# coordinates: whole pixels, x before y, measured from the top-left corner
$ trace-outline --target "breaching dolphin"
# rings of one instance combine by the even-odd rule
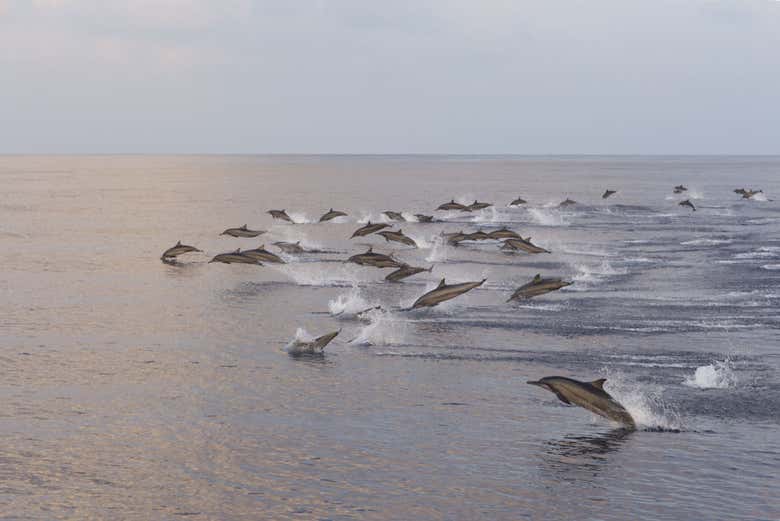
[[[688,190],[687,187],[686,187],[682,185],[678,185],[674,187],[674,193],[677,194],[684,192]]]
[[[165,250],[161,256],[161,260],[172,259],[182,254],[193,252],[202,252],[194,246],[184,245],[179,240],[174,246]]]
[[[491,203],[479,202],[476,200],[470,205],[468,205],[467,210],[470,211],[474,211],[484,209],[494,205]]]
[[[286,212],[283,208],[282,210],[269,210],[267,213],[271,215],[274,219],[278,219],[287,221],[291,223],[295,223],[294,222]]]
[[[558,205],[558,207],[565,207],[577,204],[577,202],[569,198],[567,198]]]
[[[388,243],[390,241],[398,242],[403,244],[412,246],[416,248],[418,247],[415,241],[403,233],[402,229],[399,229],[397,232],[393,231],[382,231],[377,234],[384,237]]]
[[[372,246],[364,253],[351,256],[347,261],[366,266],[372,266],[380,268],[400,268],[402,264],[388,255],[373,252]]]
[[[561,289],[572,284],[572,282],[567,282],[557,278],[542,278],[540,274],[537,274],[532,281],[519,287],[512,295],[507,302],[514,300],[528,299],[540,295]]]
[[[391,220],[399,222],[406,222],[406,220],[403,215],[399,212],[391,211],[384,211],[383,214],[384,215]]]
[[[323,222],[334,219],[334,218],[342,216],[347,216],[348,214],[344,212],[340,211],[334,211],[333,208],[329,208],[331,209],[323,215],[319,220],[319,222]]]
[[[524,239],[506,239],[500,249],[504,251],[516,251],[520,250],[531,254],[546,253],[550,253],[550,251],[535,245],[531,241],[531,237]]]
[[[284,265],[285,261],[275,254],[271,252],[264,249],[264,245],[260,245],[257,249],[246,250],[240,253],[244,255],[255,259],[259,261],[264,261],[274,263],[280,263]]]
[[[386,276],[385,279],[390,282],[400,282],[401,280],[416,274],[424,272],[432,272],[433,266],[427,269],[424,268],[411,266],[407,264],[403,264],[400,268]]]
[[[692,202],[688,199],[685,200],[678,203],[681,206],[685,206],[689,207],[694,211],[696,211],[696,209]]]
[[[240,249],[238,249],[232,252],[219,254],[212,258],[208,263],[216,262],[228,264],[238,263],[258,265],[262,266],[262,264],[257,260],[242,253]]]
[[[436,210],[453,210],[470,211],[467,206],[459,203],[456,203],[453,198],[449,203],[445,203],[439,206]]]
[[[452,299],[482,285],[488,279],[483,279],[477,282],[468,282],[457,284],[447,285],[443,277],[439,284],[435,289],[428,292],[423,295],[416,300],[410,309],[416,309],[422,307],[432,307],[437,305],[442,302]]]
[[[513,231],[508,229],[506,226],[502,228],[497,230],[492,231],[487,234],[488,238],[497,240],[513,238],[518,239],[520,238],[520,235]]]
[[[583,382],[560,376],[551,376],[543,378],[538,381],[530,381],[526,383],[544,388],[554,393],[562,402],[572,405],[577,405],[603,417],[622,424],[628,428],[635,429],[636,424],[633,418],[624,407],[603,389],[603,385],[606,379],[599,379],[592,382]]]
[[[429,223],[433,221],[433,216],[421,214],[415,214],[416,219],[421,223]]]
[[[615,190],[611,190],[607,189],[602,196],[602,199],[606,199],[618,192]]]
[[[298,340],[294,341],[287,349],[288,354],[295,356],[296,355],[303,355],[322,354],[325,347],[341,332],[338,330],[321,336],[309,342],[306,342]]]
[[[357,230],[352,234],[351,238],[369,235],[383,229],[392,226],[385,223],[372,223],[368,220],[367,224]]]
[[[517,206],[528,203],[528,202],[521,197],[519,195],[516,199],[509,203],[509,206]]]
[[[246,224],[242,226],[235,228],[229,228],[224,231],[219,235],[228,235],[234,237],[247,238],[251,238],[256,237],[267,232],[260,230],[252,230],[248,229]]]
[[[278,241],[273,243],[273,244],[279,248],[282,252],[290,254],[297,254],[308,253],[304,248],[300,246],[300,240],[294,243],[290,242]]]

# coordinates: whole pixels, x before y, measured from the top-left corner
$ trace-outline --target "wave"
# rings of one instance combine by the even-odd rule
[[[761,268],[767,270],[780,270],[780,264],[764,264],[766,265],[762,265]]]
[[[711,245],[730,244],[732,241],[728,239],[718,239],[701,238],[682,242],[679,244],[688,246],[689,245],[697,246],[700,245]]]
[[[723,361],[716,361],[711,364],[697,367],[694,374],[686,378],[683,382],[684,385],[701,389],[723,389],[736,386],[737,380],[731,361],[728,358]]]

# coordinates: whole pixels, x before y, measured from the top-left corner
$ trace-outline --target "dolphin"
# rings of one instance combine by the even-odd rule
[[[749,190],[745,190],[742,196],[745,199],[749,199],[753,197],[755,195],[759,193],[763,193],[763,190],[756,190],[748,189]]]
[[[688,191],[687,187],[686,187],[682,185],[678,185],[674,187],[674,193],[677,194],[687,191]]]
[[[273,243],[273,244],[279,248],[282,252],[290,254],[297,254],[308,253],[304,248],[300,246],[300,240],[294,243],[290,242],[278,241]]]
[[[506,239],[500,249],[504,251],[514,251],[521,250],[531,254],[546,253],[550,253],[550,251],[535,245],[531,241],[531,237],[524,239]]]
[[[602,199],[606,199],[618,192],[615,190],[611,190],[607,189],[602,196]]]
[[[284,265],[285,261],[275,254],[271,252],[264,249],[264,245],[260,245],[258,248],[241,252],[243,256],[244,255],[250,257],[259,261],[264,261],[274,263],[280,263]]]
[[[508,206],[518,206],[527,203],[528,202],[521,197],[519,195],[516,199],[511,202],[510,202]]]
[[[491,203],[487,203],[483,202],[481,203],[476,200],[472,203],[473,204],[467,206],[467,211],[472,211],[484,209],[494,205]]]
[[[457,284],[447,285],[443,277],[439,284],[435,289],[428,292],[423,295],[416,300],[410,309],[414,309],[422,307],[432,307],[437,305],[442,302],[452,299],[482,285],[488,279],[483,279],[477,282],[468,282]]]
[[[386,211],[382,213],[391,220],[399,222],[406,222],[406,220],[401,213],[392,211]]]
[[[560,401],[572,405],[577,405],[603,417],[622,424],[628,428],[635,429],[636,424],[633,418],[627,410],[602,388],[606,379],[599,379],[592,382],[583,382],[560,376],[549,376],[536,381],[530,381],[526,383],[544,388],[554,393]]]
[[[257,260],[242,253],[240,249],[238,249],[233,252],[219,254],[212,258],[208,263],[217,262],[228,264],[237,263],[251,264],[262,266],[262,264]]]
[[[392,241],[412,246],[416,248],[418,247],[415,241],[409,237],[403,234],[403,232],[400,228],[397,232],[393,231],[382,231],[377,233],[385,238],[387,242]]]
[[[457,246],[466,236],[462,230],[454,233],[443,233],[442,235],[446,240],[447,244]]]
[[[333,208],[329,208],[331,209],[323,215],[319,220],[319,222],[323,222],[342,216],[347,216],[348,214],[344,212],[340,211],[334,211]]]
[[[250,238],[256,237],[267,232],[260,230],[252,230],[248,229],[246,224],[242,226],[235,228],[229,228],[224,231],[219,235],[228,235],[233,237]]]
[[[184,245],[179,240],[174,246],[165,250],[161,256],[161,259],[172,259],[180,255],[185,253],[196,252],[202,252],[194,246]]]
[[[577,202],[569,198],[567,198],[558,205],[558,207],[565,207],[577,204]]]
[[[520,235],[513,231],[508,229],[507,227],[500,228],[502,229],[492,231],[487,234],[488,238],[497,240],[510,238],[521,239]]]
[[[681,206],[685,206],[689,207],[694,211],[696,211],[696,209],[692,202],[688,199],[685,200],[678,203]]]
[[[309,342],[305,342],[298,340],[294,341],[287,349],[288,353],[293,356],[300,355],[311,355],[322,354],[326,346],[339,334],[341,330],[320,336]]]
[[[350,238],[365,236],[383,229],[392,226],[384,223],[376,223],[372,224],[370,220],[368,223],[354,232]]]
[[[480,230],[464,235],[462,241],[476,241],[487,240],[491,238],[488,234]]]
[[[420,223],[429,223],[433,221],[433,216],[421,214],[415,214],[415,216]]]
[[[733,190],[734,193],[743,195],[748,191],[744,188],[739,188]]]
[[[294,224],[294,222],[286,212],[283,208],[282,210],[270,210],[266,212],[271,215],[274,219],[279,219],[287,221]]]
[[[470,211],[467,206],[459,203],[456,203],[453,198],[449,203],[445,203],[439,206],[436,210],[453,210]]]
[[[507,302],[514,300],[530,299],[532,297],[555,291],[572,284],[572,282],[566,282],[561,279],[551,278],[542,278],[540,274],[537,274],[532,281],[519,287],[512,295]]]
[[[351,256],[347,261],[366,266],[372,266],[380,268],[399,268],[403,265],[388,255],[373,252],[372,246],[364,253]]]
[[[386,276],[385,279],[390,282],[400,282],[401,280],[416,274],[424,272],[432,272],[433,266],[427,269],[419,267],[414,267],[407,264],[403,264],[400,268]]]

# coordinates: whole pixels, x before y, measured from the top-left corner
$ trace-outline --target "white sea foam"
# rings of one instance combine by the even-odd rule
[[[693,375],[686,378],[683,382],[685,385],[701,389],[722,389],[736,386],[738,381],[731,362],[728,358],[723,361],[715,361],[711,364],[698,367]]]
[[[767,264],[760,266],[763,268],[761,269],[770,270],[780,270],[780,264]]]
[[[308,217],[305,213],[301,212],[297,212],[289,211],[287,213],[292,220],[293,220],[295,224],[306,224],[315,222],[319,219],[313,219]]]
[[[629,272],[624,268],[614,268],[606,259],[597,265],[587,264],[576,264],[577,273],[572,277],[575,284],[564,289],[575,291],[584,291],[610,277],[627,274]]]
[[[293,339],[282,349],[288,353],[293,355],[300,354],[313,353],[313,351],[298,344],[312,342],[316,337],[307,332],[304,328],[298,328]]]
[[[370,323],[359,330],[357,336],[349,342],[354,345],[388,345],[399,344],[403,342],[407,332],[408,323],[396,315],[380,310],[372,310],[367,313]]]
[[[377,274],[341,263],[297,263],[295,264],[276,264],[268,266],[281,272],[299,285],[312,286],[355,286],[359,283],[372,281]]]
[[[528,213],[533,223],[543,226],[569,226],[570,222],[566,215],[562,214],[559,210],[551,208],[529,208]]]
[[[763,192],[759,192],[761,193],[757,193],[750,198],[749,200],[761,202],[767,202],[768,200],[766,196]]]
[[[690,245],[694,246],[703,245],[713,245],[728,244],[733,241],[726,239],[719,239],[701,238],[687,241],[681,242],[680,245]]]
[[[639,428],[678,430],[682,428],[682,423],[680,415],[674,408],[663,399],[661,389],[626,377],[620,371],[607,371],[607,381],[605,385],[605,390],[624,406],[634,419]]]
[[[444,238],[440,236],[433,236],[429,244],[430,251],[425,260],[428,262],[446,262],[448,259],[448,247]]]
[[[376,305],[369,302],[363,298],[358,287],[353,287],[351,291],[338,295],[335,299],[331,299],[328,304],[330,314],[334,316],[344,314],[349,315],[353,315]]]

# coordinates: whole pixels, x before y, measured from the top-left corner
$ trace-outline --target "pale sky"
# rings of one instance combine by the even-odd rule
[[[0,0],[0,153],[404,153],[633,154],[780,153],[780,2],[767,0]]]

